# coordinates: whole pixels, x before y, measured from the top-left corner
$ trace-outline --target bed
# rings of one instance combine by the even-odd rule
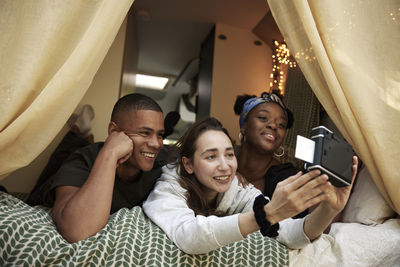
[[[315,266],[360,267],[373,266],[396,267],[400,266],[400,219],[387,219],[384,223],[373,226],[365,225],[357,223],[337,223],[333,224],[329,235],[323,235],[312,243],[301,250],[292,250],[289,252],[290,266]]]
[[[167,237],[164,233],[145,216],[141,208],[123,209],[110,216],[107,225],[95,235],[85,240],[71,244],[65,241],[58,232],[50,216],[51,210],[42,206],[31,207],[15,196],[5,193],[0,193],[0,266],[277,266],[341,266],[386,266],[400,266],[400,219],[386,203],[374,184],[367,170],[361,170],[353,192],[343,214],[344,223],[333,223],[329,234],[323,234],[316,240],[300,250],[290,250],[275,240],[261,236],[258,232],[250,235],[243,241],[237,242],[204,255],[188,255],[179,250]]]
[[[313,266],[362,267],[371,266],[400,267],[400,220],[398,215],[392,210],[376,187],[366,167],[361,168],[352,193],[348,202],[342,214],[342,221],[345,223],[336,223],[332,224],[329,234],[325,234],[307,246],[300,250],[293,250],[289,251],[289,258],[290,266]]]

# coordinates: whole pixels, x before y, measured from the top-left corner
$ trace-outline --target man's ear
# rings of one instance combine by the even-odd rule
[[[194,173],[192,163],[190,159],[186,157],[182,157],[182,160],[181,158],[184,167],[187,172],[187,173],[192,174]]]
[[[108,135],[112,134],[111,133],[116,131],[117,132],[121,131],[120,130],[118,126],[117,126],[115,122],[111,121],[110,120],[108,127]]]

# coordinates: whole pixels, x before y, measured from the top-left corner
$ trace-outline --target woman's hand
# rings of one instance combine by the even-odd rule
[[[292,217],[312,206],[318,204],[326,199],[328,191],[331,185],[328,182],[328,175],[320,175],[320,170],[315,170],[304,174],[300,172],[295,175],[290,177],[279,183],[278,183],[271,200],[264,208],[267,214],[267,218],[271,224],[276,223],[290,217]],[[330,201],[334,202],[333,197]]]
[[[353,158],[353,168],[352,185],[345,187],[335,187],[328,182],[328,189],[326,192],[326,199],[319,205],[306,217],[304,225],[304,231],[310,240],[313,240],[320,236],[324,230],[328,230],[334,218],[342,211],[346,204],[348,200],[352,186],[356,177],[357,171],[358,158],[355,155]]]
[[[358,159],[356,156],[353,156],[353,171],[352,182],[350,186],[344,187],[336,187],[332,185],[331,184],[327,193],[327,199],[320,204],[324,206],[324,207],[329,209],[333,212],[339,213],[345,206],[349,198],[352,186],[353,186],[355,178],[357,173]]]

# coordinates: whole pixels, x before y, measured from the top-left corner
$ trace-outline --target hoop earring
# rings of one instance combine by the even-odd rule
[[[243,132],[239,132],[239,135],[238,135],[240,142],[245,142],[246,140],[246,136],[241,133]]]
[[[277,154],[279,153],[274,152],[274,156],[278,157],[278,158],[282,157],[285,153],[285,151],[283,147],[281,146],[280,145],[281,153]]]

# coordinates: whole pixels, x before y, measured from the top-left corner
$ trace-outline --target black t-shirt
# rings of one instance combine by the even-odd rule
[[[299,171],[290,163],[286,163],[282,164],[276,165],[270,167],[267,172],[265,176],[264,195],[268,196],[271,199],[276,187],[278,183],[293,175],[297,173]]]
[[[104,144],[102,141],[77,150],[68,157],[58,171],[51,179],[51,185],[48,193],[54,204],[55,195],[55,188],[59,186],[72,186],[81,187],[86,181],[88,177],[100,150]],[[122,208],[131,208],[134,206],[141,205],[153,188],[156,181],[161,175],[161,167],[165,164],[165,160],[160,155],[156,160],[152,170],[147,172],[143,172],[140,174],[140,178],[133,182],[128,182],[120,179],[116,173],[113,193],[112,204],[110,213],[113,213]]]

